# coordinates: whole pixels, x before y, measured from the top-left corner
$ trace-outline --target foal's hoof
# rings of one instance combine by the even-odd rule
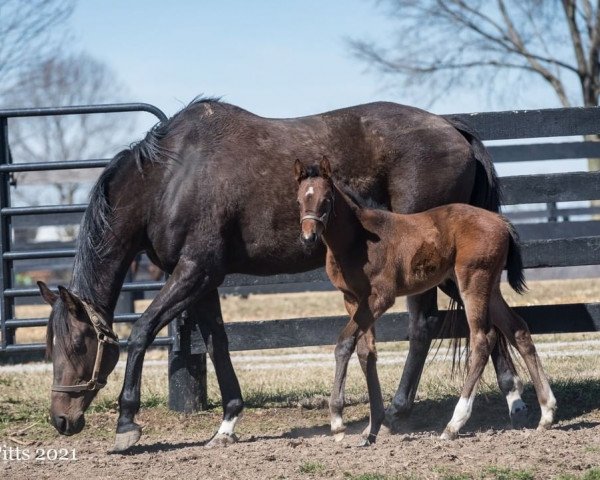
[[[511,411],[510,416],[511,424],[514,429],[520,429],[529,427],[530,424],[529,419],[529,413],[527,405],[523,403],[522,406]]]
[[[133,424],[134,426],[131,430],[124,432],[116,434],[114,447],[111,452],[117,453],[118,452],[125,452],[131,447],[138,442],[141,436],[142,432],[142,428],[137,424]]]
[[[345,431],[344,430],[334,433],[333,434],[333,435],[335,442],[341,442],[345,437]]]
[[[222,447],[236,443],[238,441],[238,437],[234,434],[229,435],[220,433],[222,434],[217,433],[206,445],[207,448]]]
[[[445,429],[443,433],[441,434],[440,439],[443,440],[455,440],[458,436],[458,432],[454,432],[450,430],[446,429]]]

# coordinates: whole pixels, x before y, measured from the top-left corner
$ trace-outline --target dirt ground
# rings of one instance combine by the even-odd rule
[[[126,454],[109,454],[117,412],[88,415],[86,428],[79,436],[63,437],[48,432],[39,439],[27,432],[16,432],[2,440],[5,457],[8,446],[32,453],[38,448],[66,449],[75,452],[76,460],[37,461],[32,459],[1,461],[2,478],[18,479],[41,478],[121,478],[294,479],[325,478],[365,480],[410,479],[541,479],[600,478],[600,435],[600,411],[593,409],[570,418],[563,418],[549,431],[538,432],[534,429],[510,430],[503,398],[482,396],[476,400],[473,416],[458,440],[450,442],[438,439],[454,399],[418,402],[406,426],[406,432],[380,435],[377,445],[366,448],[357,447],[360,432],[367,421],[367,407],[363,403],[346,408],[349,430],[343,442],[336,444],[328,432],[327,409],[282,408],[250,409],[240,423],[240,442],[227,447],[209,448],[204,446],[219,423],[218,411],[186,415],[174,413],[160,407],[140,411],[139,419],[144,428],[144,434],[139,444]],[[539,417],[539,411],[532,410],[532,421]],[[531,406],[534,402],[530,394],[526,399]]]
[[[48,423],[48,394],[52,380],[48,364],[0,367],[0,480],[40,478],[83,479],[111,478],[128,479],[180,478],[225,479],[304,479],[323,478],[357,480],[433,479],[446,480],[527,480],[531,479],[600,480],[600,336],[596,334],[543,335],[535,339],[558,402],[557,422],[550,431],[511,430],[505,400],[497,389],[492,367],[488,366],[470,419],[455,442],[440,441],[439,435],[451,416],[463,381],[451,377],[451,361],[444,358],[444,349],[426,364],[415,408],[400,434],[381,434],[376,445],[368,448],[357,447],[360,433],[368,421],[364,382],[357,362],[351,363],[347,388],[349,405],[343,414],[349,429],[344,442],[335,443],[328,430],[327,396],[331,386],[333,355],[329,347],[234,353],[233,359],[248,407],[237,429],[240,441],[235,445],[212,449],[205,446],[220,424],[219,392],[209,365],[208,392],[212,410],[186,415],[169,411],[166,406],[167,378],[164,350],[149,352],[142,388],[142,408],[136,420],[144,427],[142,439],[128,454],[108,454],[113,442],[117,416],[116,401],[123,379],[123,368],[120,364],[86,416],[87,425],[79,435],[61,438]],[[299,294],[284,296],[252,296],[247,300],[231,297],[223,301],[227,320],[239,320],[292,317],[306,315],[343,313],[343,305],[334,291],[313,295]],[[530,294],[519,299],[519,304],[597,301],[600,279],[587,279],[569,282],[532,282]],[[379,371],[385,398],[389,401],[397,385],[408,345],[404,343],[379,344]],[[524,399],[530,407],[532,427],[539,418],[539,409],[527,375],[521,375],[527,383]],[[23,329],[21,341],[41,341],[43,329]],[[41,448],[51,459],[35,460]]]

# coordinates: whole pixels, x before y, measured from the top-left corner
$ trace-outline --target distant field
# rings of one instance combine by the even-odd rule
[[[331,291],[265,295],[266,294],[251,295],[247,298],[236,296],[225,296],[221,301],[223,316],[226,322],[293,318],[323,315],[346,315],[341,293]],[[502,285],[503,293],[511,306],[590,302],[600,302],[600,278],[588,279],[533,281],[529,283],[530,291],[521,296],[512,291],[506,284]],[[43,305],[34,306],[19,306],[16,310],[16,318],[34,318],[48,316],[50,307]],[[21,343],[40,342],[44,341],[45,329],[40,328],[17,329],[17,341]],[[405,299],[400,297],[390,311],[406,311]],[[126,325],[120,325],[116,328],[121,336],[127,335],[130,327]],[[441,293],[438,302],[440,308],[446,308],[449,300]],[[135,310],[142,312],[150,301],[138,301]]]

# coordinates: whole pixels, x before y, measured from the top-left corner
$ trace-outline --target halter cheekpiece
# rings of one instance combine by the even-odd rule
[[[73,385],[52,385],[52,391],[61,392],[75,392],[96,391],[101,389],[106,385],[106,381],[99,380],[100,368],[105,344],[107,343],[119,346],[118,337],[117,335],[99,313],[86,303],[84,303],[85,310],[89,317],[96,334],[98,342],[94,366],[91,379],[84,383]]]

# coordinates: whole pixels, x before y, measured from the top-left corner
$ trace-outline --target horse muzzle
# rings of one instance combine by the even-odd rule
[[[51,415],[51,421],[56,430],[62,435],[69,436],[76,434],[81,432],[85,425],[85,418],[83,414],[81,414],[74,420],[65,415]]]

